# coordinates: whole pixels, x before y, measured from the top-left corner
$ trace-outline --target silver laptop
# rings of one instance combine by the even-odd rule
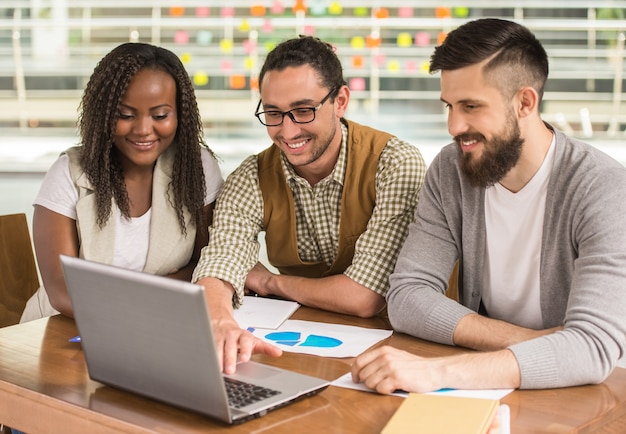
[[[89,373],[91,379],[183,408],[201,413],[228,423],[239,423],[265,414],[271,410],[320,391],[329,385],[328,381],[254,362],[238,363],[235,375],[224,375],[220,370],[203,287],[191,283],[129,270],[62,255],[61,261]]]

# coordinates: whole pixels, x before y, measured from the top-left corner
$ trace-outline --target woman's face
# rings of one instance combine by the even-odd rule
[[[178,123],[176,101],[176,84],[174,78],[165,71],[146,68],[137,72],[130,82],[128,87],[119,104],[116,129],[114,143],[121,156],[122,164],[126,170],[141,167],[153,167],[157,159],[172,143],[176,134]]]

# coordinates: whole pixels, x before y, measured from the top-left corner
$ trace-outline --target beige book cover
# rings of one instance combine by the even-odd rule
[[[487,433],[499,407],[499,400],[460,397],[440,395],[431,395],[411,393],[403,402],[382,430],[382,434],[404,434],[408,433],[447,434],[453,433],[458,434],[483,434]]]

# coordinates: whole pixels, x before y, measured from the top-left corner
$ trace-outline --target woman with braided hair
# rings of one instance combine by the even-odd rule
[[[183,65],[175,54],[163,48],[141,43],[125,43],[115,48],[98,63],[88,82],[80,104],[79,129],[81,144],[64,151],[47,173],[34,203],[33,240],[43,285],[29,301],[22,317],[22,322],[59,312],[70,317],[74,314],[67,292],[59,259],[60,254],[74,256],[149,273],[189,280],[203,246],[207,244],[214,203],[223,181],[215,154],[205,145],[201,120],[192,83]]]

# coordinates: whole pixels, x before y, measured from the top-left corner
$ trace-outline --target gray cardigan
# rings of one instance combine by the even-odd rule
[[[551,388],[602,382],[611,372],[626,350],[626,186],[626,168],[592,146],[568,137],[556,130],[556,152],[547,192],[541,253],[540,299],[544,328],[564,325],[563,331],[510,346],[521,368],[521,388]],[[459,169],[457,144],[452,144],[443,148],[428,170],[413,223],[390,280],[391,287],[387,297],[389,317],[395,330],[429,340],[452,345],[454,329],[463,316],[480,309],[482,272],[485,254],[484,189],[471,186],[464,179]],[[443,295],[456,259],[461,263],[459,279],[459,304]]]

